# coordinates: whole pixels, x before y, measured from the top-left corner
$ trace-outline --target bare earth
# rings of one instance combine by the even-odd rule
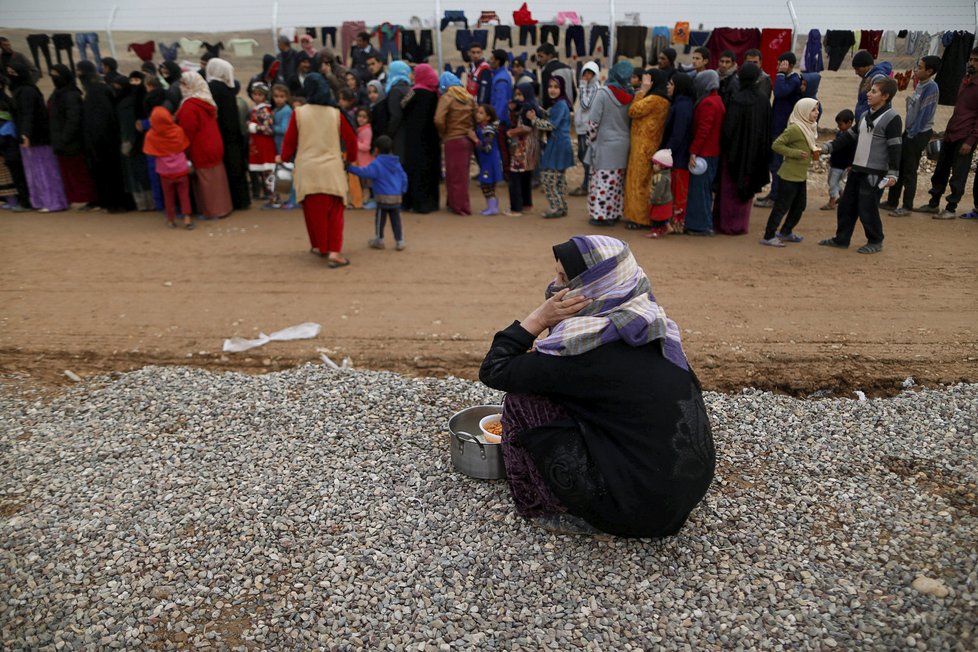
[[[588,231],[584,201],[572,197],[569,218],[458,217],[444,213],[405,216],[406,252],[368,250],[373,219],[368,211],[347,211],[346,250],[354,264],[332,271],[308,247],[301,211],[246,211],[217,222],[201,222],[194,232],[166,229],[158,214],[0,214],[0,320],[0,371],[7,379],[47,385],[66,383],[66,368],[82,376],[155,364],[190,364],[209,368],[263,372],[317,360],[323,351],[336,361],[348,355],[355,366],[422,375],[451,374],[474,379],[493,333],[532,310],[553,274],[550,245]],[[817,210],[824,199],[824,176],[812,178],[809,206],[799,228],[806,242],[779,250],[756,244],[768,211],[755,210],[751,236],[703,238],[673,236],[655,242],[619,227],[605,232],[627,240],[652,281],[656,297],[683,331],[685,348],[706,387],[722,391],[752,386],[803,395],[820,390],[892,394],[907,375],[926,385],[978,380],[977,223],[960,220],[940,222],[923,215],[885,219],[887,238],[883,254],[857,255],[860,229],[849,251],[828,250],[814,244],[834,231],[834,214]],[[222,340],[235,335],[251,337],[307,321],[323,324],[318,339],[270,344],[243,354],[223,354]],[[475,190],[472,205],[484,205]]]

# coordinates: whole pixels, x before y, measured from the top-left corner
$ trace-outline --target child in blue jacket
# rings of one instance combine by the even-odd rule
[[[376,139],[375,144],[376,158],[366,167],[349,166],[348,172],[363,178],[372,179],[374,196],[377,205],[375,217],[375,237],[367,242],[369,246],[376,249],[385,249],[384,234],[387,219],[389,216],[396,243],[396,250],[401,251],[405,248],[400,215],[402,195],[408,189],[408,178],[397,156],[392,154],[392,139],[384,134]]]

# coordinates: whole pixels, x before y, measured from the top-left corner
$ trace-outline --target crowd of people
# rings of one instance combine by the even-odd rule
[[[446,209],[460,215],[472,215],[469,186],[476,179],[486,202],[481,215],[521,215],[534,209],[534,187],[543,189],[542,218],[567,217],[569,195],[585,196],[590,226],[645,230],[647,236],[746,234],[753,207],[771,208],[761,244],[776,247],[803,241],[796,229],[806,207],[809,164],[824,154],[829,157],[829,201],[822,209],[837,211],[838,233],[820,245],[847,248],[858,219],[868,240],[858,251],[872,254],[882,250],[881,204],[898,217],[917,210],[944,219],[957,217],[978,136],[978,48],[972,51],[952,116],[945,128],[927,205],[915,206],[919,162],[933,136],[940,58],[925,55],[917,64],[905,120],[891,108],[897,89],[890,66],[862,50],[852,57],[860,81],[853,109],[834,116],[839,135],[831,143],[819,144],[819,73],[800,73],[793,52],[780,54],[774,80],[761,69],[761,52],[749,50],[740,62],[727,50],[712,67],[708,48],[695,48],[691,66],[677,65],[677,51],[667,47],[646,71],[622,59],[603,72],[595,60],[571,69],[548,42],[537,47],[534,70],[504,49],[485,54],[477,41],[467,48],[468,69],[462,74],[436,71],[429,63],[387,59],[362,33],[345,61],[331,48],[316,49],[308,38],[297,49],[287,37],[279,38],[277,55],[264,55],[262,70],[243,86],[230,62],[205,53],[198,69],[168,61],[122,75],[114,59],[51,67],[54,90],[46,101],[37,86],[38,71],[2,37],[0,195],[11,210],[164,211],[167,225],[193,229],[194,218],[217,219],[261,201],[264,208],[303,208],[313,250],[334,266],[350,264],[342,252],[343,211],[350,207],[376,210],[376,231],[369,246],[383,249],[386,223],[390,219],[397,251],[406,247],[399,211],[427,213],[440,209],[440,185],[444,181]],[[277,194],[275,169],[294,162],[294,184],[289,194]],[[566,171],[580,163],[585,179],[579,188],[568,189]],[[497,186],[508,184],[508,205],[497,197]],[[978,218],[975,209],[959,217]]]

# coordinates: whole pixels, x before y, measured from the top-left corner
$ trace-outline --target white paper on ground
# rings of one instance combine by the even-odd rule
[[[280,330],[268,335],[260,333],[257,339],[247,339],[239,337],[235,337],[225,340],[223,346],[223,352],[241,352],[261,346],[271,341],[284,341],[314,338],[319,334],[321,327],[318,323],[307,322]]]

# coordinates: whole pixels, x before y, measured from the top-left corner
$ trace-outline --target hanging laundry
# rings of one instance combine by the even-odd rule
[[[535,25],[539,22],[533,18],[531,12],[528,8],[526,2],[524,2],[519,9],[513,12],[513,16],[514,24],[518,26],[528,26]]]
[[[927,33],[920,31],[908,31],[906,38],[906,55],[914,55],[920,42],[922,39],[921,37]]]
[[[195,39],[184,38],[179,39],[180,48],[187,56],[196,56],[202,47],[203,41]]]
[[[691,31],[689,34],[689,39],[687,44],[684,48],[684,53],[687,54],[691,52],[694,47],[705,46],[711,33],[710,31]]]
[[[878,58],[882,34],[882,30],[862,30],[859,42],[859,49],[868,51],[872,56],[874,60]]]
[[[649,61],[655,66],[660,53],[670,46],[671,30],[666,26],[655,26],[652,30],[652,35],[650,48]]]
[[[690,26],[688,21],[676,22],[672,32],[671,43],[674,45],[687,45],[689,41]]]
[[[721,27],[713,30],[706,44],[711,53],[710,60],[710,68],[715,69],[722,52],[728,50],[734,52],[736,63],[742,63],[745,52],[750,49],[759,49],[761,42],[761,33],[759,29],[753,28],[735,28]]]
[[[572,11],[566,12],[562,11],[557,13],[556,18],[556,22],[559,26],[563,26],[566,23],[570,23],[570,25],[581,26],[582,22],[577,12]]]
[[[490,23],[491,21],[495,21],[497,25],[501,24],[501,19],[495,11],[489,10],[483,10],[480,15],[479,19],[477,20],[476,27],[478,28]]]
[[[963,31],[945,32],[943,39],[945,45],[941,68],[936,77],[939,90],[939,105],[954,106],[962,80],[966,73],[968,59],[975,42],[975,36],[971,32]]]
[[[885,30],[880,42],[880,51],[889,53],[896,52],[896,43],[897,35],[894,30]]]
[[[848,30],[828,30],[825,35],[824,41],[825,49],[829,56],[828,69],[831,71],[838,71],[845,58],[849,53],[856,41],[854,33]]]
[[[611,60],[617,60],[619,56],[632,57],[641,57],[643,69],[647,64],[647,53],[645,47],[645,43],[648,33],[648,28],[642,26],[618,25],[616,31],[615,42],[616,50],[615,57]]]
[[[801,71],[814,73],[823,71],[824,65],[822,50],[822,37],[819,29],[812,29],[809,33],[801,64]]]
[[[773,79],[777,76],[778,58],[781,54],[792,50],[793,30],[785,28],[764,28],[761,33],[762,69]]]
[[[258,46],[259,44],[255,39],[232,39],[227,43],[236,56],[245,57],[251,57],[254,53],[254,48]]]
[[[142,61],[152,61],[156,48],[156,44],[153,40],[143,43],[132,43],[128,44],[127,51],[131,51],[135,53],[138,58]]]
[[[943,32],[930,35],[930,41],[928,47],[928,56],[938,56],[940,53],[942,45]]]

